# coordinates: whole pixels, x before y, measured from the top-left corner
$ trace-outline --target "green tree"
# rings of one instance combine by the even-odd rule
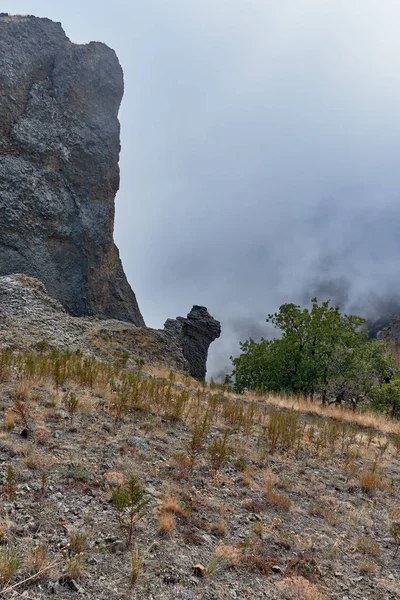
[[[375,410],[389,414],[392,417],[400,417],[400,374],[395,374],[391,381],[373,387],[371,392],[372,400],[372,406]]]
[[[355,398],[354,402],[367,393],[374,384],[389,376],[389,364],[386,358],[386,346],[380,342],[369,342],[367,332],[364,326],[365,320],[358,316],[341,314],[339,307],[331,307],[329,301],[320,303],[314,298],[310,309],[293,304],[285,304],[280,307],[279,312],[269,315],[267,320],[281,333],[279,338],[257,342],[251,339],[241,343],[241,355],[236,358],[231,358],[234,368],[231,378],[237,391],[248,389],[292,392],[314,397],[317,393],[325,404],[329,398],[338,403]]]

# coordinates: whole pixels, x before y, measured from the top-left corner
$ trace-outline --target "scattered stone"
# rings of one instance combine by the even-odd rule
[[[206,567],[203,565],[199,563],[197,564],[192,566],[192,569],[195,576],[199,578],[203,578],[205,576],[206,572]]]
[[[150,451],[150,446],[146,440],[142,438],[138,437],[130,437],[128,438],[124,438],[122,441],[126,442],[129,445],[136,448],[148,451],[149,449]]]
[[[271,568],[272,572],[279,574],[281,574],[283,572],[281,567],[277,565],[273,565]]]
[[[113,554],[120,554],[124,552],[126,548],[126,545],[124,541],[120,540],[116,540],[110,545],[110,549]]]

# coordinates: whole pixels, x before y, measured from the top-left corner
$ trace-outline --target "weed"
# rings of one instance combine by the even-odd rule
[[[265,490],[264,490],[266,501],[272,506],[279,510],[289,511],[291,507],[291,500],[285,495],[280,493],[274,489],[275,483],[273,473],[268,473],[265,478]]]
[[[192,432],[192,436],[189,443],[189,453],[193,456],[197,455],[201,450],[204,444],[207,435],[210,429],[210,413],[207,411],[199,421],[195,420]]]
[[[392,441],[397,455],[399,455],[400,453],[400,433],[398,433],[392,435]]]
[[[211,532],[221,537],[225,537],[227,534],[227,527],[225,519],[225,510],[224,506],[220,506],[220,513],[218,521],[215,522],[211,524]]]
[[[213,469],[218,470],[222,467],[223,463],[227,461],[230,455],[230,450],[228,446],[228,441],[229,433],[226,431],[223,436],[218,437],[214,438],[210,445],[208,447],[208,452],[211,458],[211,462]]]
[[[359,571],[361,575],[375,576],[376,572],[376,565],[371,560],[367,559],[364,559],[360,561],[359,567]]]
[[[66,568],[67,574],[70,579],[77,580],[81,579],[85,575],[86,571],[86,562],[84,556],[81,554],[77,554],[68,559],[66,564]]]
[[[48,558],[49,548],[48,544],[44,543],[41,543],[32,547],[28,555],[26,560],[29,571],[33,574],[38,573],[44,566]]]
[[[86,551],[87,547],[87,536],[85,532],[81,531],[71,531],[69,539],[69,545],[71,550],[73,554],[80,554]]]
[[[194,459],[183,452],[179,452],[173,456],[173,463],[176,469],[176,479],[188,479],[192,472],[194,464]]]
[[[44,470],[41,474],[41,484],[40,493],[41,497],[44,497],[47,489],[47,483],[48,481],[47,474]]]
[[[264,434],[269,445],[269,450],[271,454],[275,452],[280,445],[285,452],[297,447],[300,437],[299,413],[292,409],[287,411],[271,410],[269,421],[265,429]]]
[[[380,547],[378,543],[373,541],[372,539],[366,536],[364,536],[357,539],[357,550],[362,553],[371,556],[378,556],[380,553]]]
[[[28,408],[26,403],[22,401],[17,398],[14,398],[14,404],[13,409],[14,411],[21,420],[25,428],[29,430],[30,429]]]
[[[79,399],[74,392],[70,392],[68,395],[68,393],[64,396],[63,401],[64,404],[70,417],[72,423],[73,417],[78,408],[79,404]]]
[[[0,582],[4,585],[10,582],[20,567],[21,563],[20,557],[14,547],[9,546],[5,546],[0,548]]]
[[[245,487],[249,487],[252,479],[252,471],[247,467],[243,470],[242,479],[243,484]]]
[[[218,554],[214,554],[207,566],[206,569],[206,573],[209,577],[210,576],[214,575],[217,570],[224,565],[226,561],[224,557]]]

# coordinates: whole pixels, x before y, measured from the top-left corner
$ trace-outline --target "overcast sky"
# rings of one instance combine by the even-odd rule
[[[341,302],[344,307],[367,315],[380,311],[381,302],[400,298],[399,256],[400,192],[400,0],[68,0],[0,0],[1,11],[45,16],[61,22],[73,42],[103,41],[116,50],[125,74],[125,94],[120,114],[122,129],[121,188],[117,198],[115,236],[127,275],[148,326],[161,327],[166,318],[186,314],[193,304],[203,304],[222,322],[223,334],[210,351],[209,370],[212,375],[230,364],[228,355],[238,353],[238,341],[264,332],[266,316],[286,301],[306,302],[315,294]]]

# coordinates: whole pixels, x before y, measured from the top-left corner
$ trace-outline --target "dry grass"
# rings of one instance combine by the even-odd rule
[[[68,576],[72,579],[78,580],[83,578],[86,573],[87,568],[86,567],[86,563],[83,554],[78,554],[67,560],[66,568]]]
[[[376,573],[376,567],[375,563],[370,560],[366,559],[364,559],[360,561],[359,567],[359,571],[361,575],[374,576]]]
[[[215,555],[223,561],[229,567],[236,567],[240,566],[242,558],[242,553],[241,549],[236,546],[230,545],[225,544],[221,542],[217,547],[215,551]]]
[[[172,514],[169,513],[162,510],[160,514],[159,529],[160,533],[167,535],[171,535],[175,532],[176,526],[175,520]]]
[[[302,577],[293,576],[286,579],[279,583],[277,587],[279,593],[279,597],[285,600],[324,600],[324,597],[315,584],[311,583],[306,579]]]
[[[399,422],[383,415],[377,414],[371,411],[354,411],[346,407],[337,405],[323,406],[320,402],[306,398],[291,396],[283,396],[276,394],[270,394],[262,396],[258,395],[253,392],[246,392],[243,397],[252,402],[260,402],[284,408],[315,415],[326,418],[329,418],[367,428],[373,428],[381,431],[385,433],[400,434],[400,426]],[[238,397],[234,393],[229,396]]]
[[[162,512],[173,513],[173,514],[182,515],[186,512],[185,511],[177,497],[173,495],[168,495],[164,500],[162,506]]]
[[[4,428],[8,431],[9,431],[15,428],[16,424],[16,415],[15,413],[11,408],[7,413],[4,423]]]
[[[245,468],[242,474],[242,480],[243,484],[245,487],[249,487],[251,483],[253,475],[251,470],[247,467],[248,468]]]
[[[45,565],[48,558],[49,546],[45,542],[31,548],[26,560],[27,566],[30,572],[35,573],[39,572]]]
[[[212,533],[221,537],[225,537],[227,535],[228,531],[227,525],[225,519],[225,510],[223,506],[221,506],[220,511],[220,515],[218,521],[211,523],[210,529]]]
[[[277,509],[285,511],[289,511],[291,507],[291,501],[286,495],[279,492],[275,489],[276,482],[277,482],[276,478],[271,471],[267,471],[264,475],[264,493],[267,503]]]
[[[378,543],[374,541],[370,538],[366,536],[364,536],[357,539],[357,549],[358,551],[373,557],[379,556],[380,552],[380,547]]]
[[[372,495],[374,494],[376,490],[383,486],[383,482],[382,478],[380,474],[375,472],[370,468],[368,468],[363,470],[360,476],[360,480],[359,481],[361,490],[365,493]]]

